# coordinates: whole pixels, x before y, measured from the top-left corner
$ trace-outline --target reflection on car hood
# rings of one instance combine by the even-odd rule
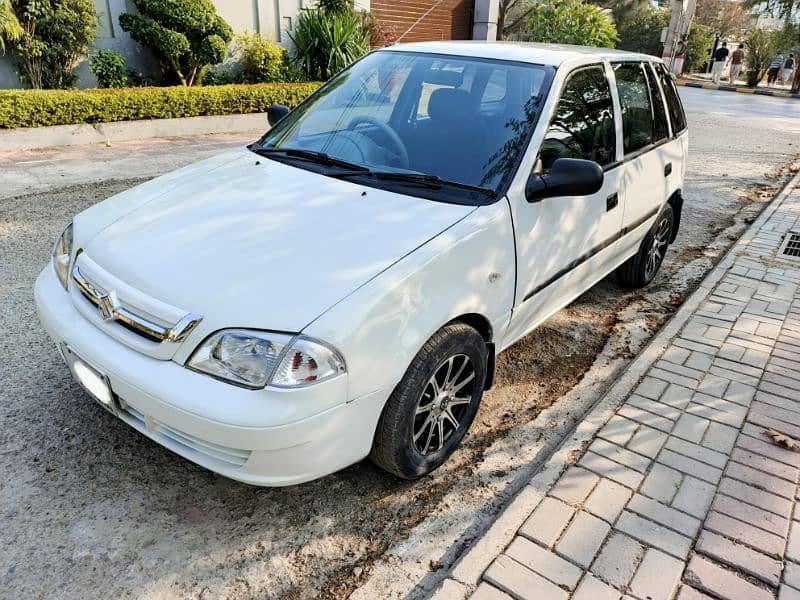
[[[206,162],[207,170],[192,166],[166,177],[162,188],[156,180],[111,199],[86,213],[88,221],[101,219],[106,225],[83,247],[90,257],[106,270],[148,295],[205,315],[204,329],[236,326],[298,331],[314,318],[398,260],[470,213],[474,207],[442,203],[393,193],[327,177],[254,155],[245,149],[224,160]]]

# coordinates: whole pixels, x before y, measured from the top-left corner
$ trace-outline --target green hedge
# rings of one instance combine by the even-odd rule
[[[319,83],[271,83],[267,84],[188,87],[69,90],[20,90],[0,91],[0,128],[33,127],[72,124],[110,122],[120,121],[263,112],[274,102],[294,107],[318,87]]]

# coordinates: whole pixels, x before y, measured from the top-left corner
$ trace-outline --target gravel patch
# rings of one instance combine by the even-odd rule
[[[0,594],[12,597],[272,598],[345,597],[425,519],[437,518],[468,530],[476,516],[496,513],[520,464],[513,464],[514,449],[529,443],[525,425],[578,383],[600,390],[611,382],[596,375],[618,372],[682,301],[789,174],[799,127],[786,127],[783,120],[689,112],[692,146],[682,232],[655,284],[643,292],[625,292],[610,279],[601,283],[500,357],[497,384],[486,398],[465,444],[450,463],[420,484],[398,481],[365,461],[317,482],[281,489],[254,488],[223,479],[170,453],[117,420],[90,401],[71,378],[37,321],[31,292],[34,279],[48,259],[52,243],[70,217],[92,203],[138,183],[141,179],[99,180],[61,187],[44,178],[36,193],[0,199],[0,441]],[[488,449],[502,442],[512,458],[488,471],[481,467]]]

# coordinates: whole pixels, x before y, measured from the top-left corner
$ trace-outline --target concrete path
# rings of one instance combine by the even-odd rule
[[[622,596],[644,600],[717,598],[758,600],[800,598],[800,511],[796,512],[800,453],[774,445],[764,432],[767,428],[800,440],[800,259],[781,254],[790,232],[800,230],[800,177],[796,179],[767,209],[676,315],[666,344],[653,343],[660,352],[635,379],[630,392],[597,407],[578,431],[519,495],[480,540],[460,559],[436,593],[437,598],[610,600]]]

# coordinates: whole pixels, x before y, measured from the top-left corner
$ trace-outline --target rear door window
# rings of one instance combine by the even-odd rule
[[[685,115],[673,78],[662,64],[658,64],[656,68],[667,101],[667,105],[672,125],[673,135],[677,135],[687,128]]]
[[[651,103],[648,82],[641,63],[619,63],[614,65],[616,81],[622,112],[623,146],[626,155],[637,151],[653,143],[655,138],[655,129],[653,119],[653,109]]]
[[[647,75],[653,109],[654,133],[654,141],[657,142],[667,138],[669,134],[666,112],[663,99],[658,81],[653,70],[652,65],[648,64],[647,69]]]
[[[553,118],[542,143],[540,154],[542,172],[547,173],[555,160],[559,158],[574,158],[591,160],[605,167],[616,160],[616,135],[613,105],[608,81],[603,66],[599,65],[574,71],[566,81]]]

